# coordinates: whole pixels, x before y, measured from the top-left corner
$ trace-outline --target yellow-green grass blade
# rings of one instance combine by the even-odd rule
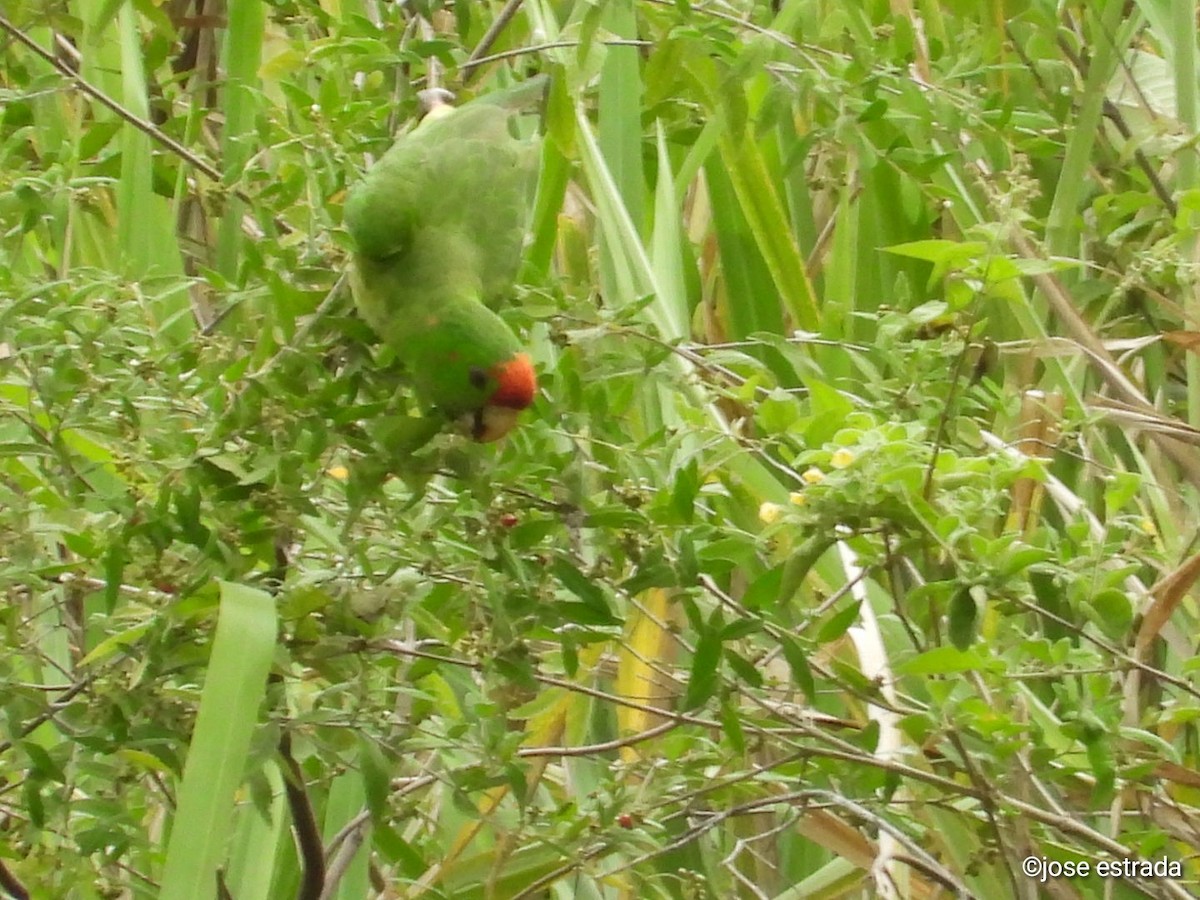
[[[705,167],[705,182],[708,188],[714,226],[720,252],[721,272],[724,290],[724,303],[719,306],[725,339],[742,340],[756,332],[783,333],[783,317],[773,279],[744,215],[724,164],[720,158],[714,156]]]
[[[269,900],[278,895],[275,884],[275,875],[279,853],[289,839],[288,818],[283,778],[276,763],[270,760],[264,766],[263,777],[270,789],[272,799],[265,813],[255,806],[245,805],[238,811],[236,831],[231,842],[231,857],[226,876],[231,895],[239,900]]]
[[[1053,255],[1073,256],[1077,249],[1079,205],[1084,189],[1093,182],[1087,176],[1100,126],[1107,86],[1120,62],[1119,51],[1126,47],[1141,21],[1140,15],[1124,16],[1125,4],[1119,0],[1110,0],[1100,9],[1095,8],[1088,14],[1097,16],[1099,32],[1111,38],[1099,41],[1089,62],[1087,78],[1080,98],[1079,111],[1069,128],[1065,156],[1046,223],[1046,240],[1048,251]]]
[[[615,256],[614,272],[619,292],[614,299],[629,304],[651,294],[654,298],[644,309],[645,318],[656,328],[663,339],[670,341],[686,340],[691,335],[686,321],[678,322],[673,313],[686,307],[686,297],[673,297],[669,292],[669,283],[662,283],[639,236],[620,199],[618,191],[606,166],[584,110],[577,111],[577,134],[581,165],[597,209],[597,222]],[[735,453],[731,462],[742,481],[760,500],[785,498],[788,490],[758,461],[745,453]],[[704,409],[719,432],[728,433],[728,424],[720,411],[691,380],[692,366],[679,356],[671,355],[669,363],[681,377],[681,397],[691,406]],[[659,177],[676,183],[673,172],[659,171]],[[662,410],[664,416],[674,417],[678,413],[670,408]]]
[[[719,152],[755,242],[766,264],[784,307],[796,326],[811,331],[817,330],[820,316],[804,261],[800,255],[781,200],[761,153],[748,131],[736,138],[727,126],[719,141]]]
[[[680,203],[671,174],[671,163],[664,131],[660,122],[656,130],[659,175],[655,189],[654,220],[651,238],[651,264],[658,284],[663,291],[661,302],[664,315],[672,321],[675,334],[687,334],[690,312],[684,271],[683,246],[684,236],[681,229]]]
[[[226,38],[224,59],[228,75],[225,99],[225,122],[222,151],[224,181],[226,185],[233,185],[239,180],[254,148],[251,139],[258,107],[258,79],[266,17],[266,5],[256,0],[232,0],[229,6],[229,27],[225,32]],[[240,225],[245,206],[236,198],[229,195],[217,247],[217,268],[227,279],[236,279],[242,238]]]
[[[630,217],[640,232],[644,224],[643,202],[645,191],[640,120],[642,87],[638,49],[631,46],[607,47],[601,72],[599,95],[599,146]],[[602,17],[603,26],[618,38],[633,39],[638,36],[633,6],[630,0],[619,0],[605,5]]]
[[[1177,116],[1185,134],[1195,135],[1197,127],[1196,45],[1197,32],[1195,0],[1173,0],[1171,7],[1171,30],[1176,37],[1172,49]],[[1195,190],[1200,179],[1200,165],[1197,160],[1197,150],[1194,141],[1179,148],[1176,158],[1178,167],[1176,195]],[[1200,356],[1190,352],[1186,357],[1188,422],[1193,426],[1200,424]],[[1197,241],[1197,217],[1194,211],[1182,217],[1182,244],[1186,253],[1194,259],[1200,251]],[[1185,284],[1187,308],[1193,323],[1200,314],[1200,285],[1194,275]]]
[[[146,273],[151,265],[149,236],[155,229],[146,227],[154,221],[151,151],[150,138],[127,122],[122,129],[121,171],[117,194],[118,232],[124,258],[131,274],[137,277]],[[148,117],[148,99],[135,12],[130,4],[122,6],[117,18],[121,68],[122,98],[125,107],[143,119]]]
[[[351,771],[336,777],[331,785],[325,811],[323,837],[325,846],[329,848],[333,839],[366,807],[366,796],[363,778],[359,772]],[[337,885],[336,900],[356,900],[370,896],[369,862],[370,858],[369,841],[357,848],[353,860],[345,870]]]
[[[273,598],[262,590],[222,581],[218,621],[200,705],[178,795],[178,805],[169,840],[160,896],[163,900],[208,900],[216,895],[216,872],[224,853],[237,788],[241,784],[252,735],[257,723],[276,636],[276,611]]]

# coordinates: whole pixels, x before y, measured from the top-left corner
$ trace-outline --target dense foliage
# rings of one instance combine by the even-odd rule
[[[27,897],[575,897],[1102,896],[1187,897],[1196,891],[1199,700],[1194,654],[1200,361],[1197,357],[1196,8],[1185,2],[665,2],[379,2],[375,0],[12,0],[0,20],[0,628],[0,887]],[[416,90],[442,83],[466,100],[541,72],[551,75],[538,197],[518,295],[502,314],[527,340],[543,389],[522,428],[498,446],[442,434],[412,454],[406,373],[356,314],[346,287],[345,191],[416,115]]]

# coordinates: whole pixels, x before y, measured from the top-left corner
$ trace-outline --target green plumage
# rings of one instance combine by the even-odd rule
[[[537,142],[513,138],[509,130],[512,113],[494,102],[480,100],[460,108],[437,107],[416,129],[402,136],[350,192],[346,200],[345,222],[357,246],[352,281],[360,314],[407,365],[419,399],[452,417],[482,409],[497,389],[495,370],[521,352],[521,344],[508,326],[489,307],[510,296],[521,257],[537,165]]]

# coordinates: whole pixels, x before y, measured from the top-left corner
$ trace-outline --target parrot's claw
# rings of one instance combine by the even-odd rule
[[[455,99],[453,92],[441,87],[422,90],[417,93],[417,98],[422,117],[426,116],[441,107],[450,105]]]

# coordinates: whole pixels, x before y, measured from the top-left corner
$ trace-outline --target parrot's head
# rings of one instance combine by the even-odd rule
[[[529,355],[523,352],[518,352],[502,362],[487,369],[475,366],[470,369],[468,376],[474,389],[487,393],[484,404],[467,414],[463,423],[473,439],[480,442],[492,442],[502,438],[516,427],[520,412],[532,405],[536,391],[536,377]]]
[[[532,406],[538,387],[532,360],[508,325],[492,309],[469,297],[435,299],[424,312],[409,311],[405,320],[405,359],[417,395],[423,405],[436,409],[461,433],[479,442],[495,442],[517,427],[520,412]]]

